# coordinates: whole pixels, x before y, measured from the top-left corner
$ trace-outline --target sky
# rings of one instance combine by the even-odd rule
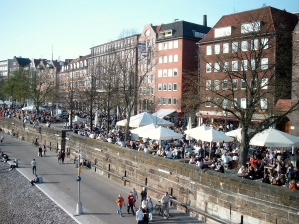
[[[265,6],[269,6],[290,12],[299,12],[299,0],[194,0],[53,0],[49,1],[41,0],[0,0],[0,60],[11,59],[15,56],[27,58],[37,58],[52,59],[52,48],[53,50],[53,59],[58,60],[73,59],[82,56],[90,54],[90,48],[102,44],[118,39],[123,31],[128,30],[134,30],[140,33],[147,24],[157,25],[170,23],[177,19],[199,24],[203,24],[203,15],[207,15],[207,25],[213,27],[222,16],[258,8]]]

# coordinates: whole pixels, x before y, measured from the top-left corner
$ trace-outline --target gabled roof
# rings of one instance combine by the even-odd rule
[[[283,28],[288,31],[292,31],[294,27],[298,21],[298,17],[291,13],[268,6],[269,7],[265,7],[243,12],[227,15],[222,16],[221,18],[214,26],[209,32],[199,43],[210,41],[215,39],[219,39],[228,38],[228,36],[220,38],[214,38],[214,32],[215,28],[228,27],[232,27],[230,37],[236,36],[240,36],[241,24],[244,23],[254,22],[261,21],[263,28],[269,32],[273,32],[279,29]]]
[[[18,62],[19,66],[24,67],[30,65],[31,61],[29,58],[16,57],[16,61]]]
[[[172,30],[172,36],[163,38],[162,40],[169,39],[185,38],[189,39],[198,40],[202,39],[200,37],[196,37],[194,34],[195,30],[197,32],[204,33],[204,34],[208,33],[211,28],[206,26],[201,25],[185,21],[177,21],[172,23],[166,24],[162,24],[160,28],[159,32],[170,30]],[[161,40],[162,39],[157,39],[157,41]]]

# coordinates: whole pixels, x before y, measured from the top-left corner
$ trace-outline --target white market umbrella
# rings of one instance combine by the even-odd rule
[[[25,111],[32,111],[36,110],[36,107],[33,105],[25,107],[23,107],[22,110]],[[46,108],[40,106],[39,109],[40,110],[46,110]]]
[[[191,130],[192,128],[192,123],[191,118],[190,116],[188,122],[187,126],[187,130]],[[190,134],[187,134],[186,136],[186,140],[191,140],[191,138]]]
[[[131,117],[130,120],[129,126],[132,127],[139,127],[144,126],[149,124],[153,124],[163,126],[174,126],[174,124],[170,122],[163,119],[157,117],[153,115],[146,112],[139,114]],[[127,118],[123,120],[119,121],[115,124],[118,126],[125,126],[127,122]]]
[[[271,128],[270,128],[256,134],[250,141],[250,145],[260,146],[275,147],[290,147],[296,144],[297,143],[299,143],[299,138],[296,136],[291,135],[281,131]]]
[[[239,143],[240,142],[241,142],[242,135],[241,134],[242,128],[239,128],[225,133],[227,136],[233,137],[237,139]],[[254,132],[254,130],[249,128],[248,131],[248,133]]]
[[[12,105],[12,102],[10,101],[4,101],[4,104],[8,105]]]
[[[210,129],[203,132],[202,133],[200,136],[198,136],[200,140],[210,142],[220,142],[224,141],[225,142],[229,142],[233,141],[233,138],[228,136],[222,132],[218,131],[214,129],[210,128]]]
[[[139,137],[148,138],[154,140],[165,140],[176,139],[180,139],[182,136],[182,134],[180,134],[168,128],[162,127],[160,126],[156,128],[148,131],[145,131],[139,134]]]
[[[204,131],[205,132],[207,130],[211,129],[204,124],[202,126],[196,127],[185,131],[185,135],[186,134],[198,140]]]
[[[156,128],[157,127],[153,124],[149,124],[149,125],[144,126],[137,128],[136,128],[132,130],[130,130],[131,133],[139,135],[137,134],[139,134],[146,131],[149,131]]]

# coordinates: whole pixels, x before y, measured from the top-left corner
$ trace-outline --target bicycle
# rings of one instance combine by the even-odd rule
[[[161,215],[166,219],[170,218],[169,217],[169,214],[167,212],[166,207],[163,203],[162,204],[160,200],[159,202],[158,200],[159,204],[156,204],[153,210],[155,213],[156,214]]]

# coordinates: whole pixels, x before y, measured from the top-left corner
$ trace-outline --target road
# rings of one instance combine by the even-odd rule
[[[67,158],[64,164],[59,164],[55,153],[48,150],[45,157],[38,157],[38,148],[31,145],[31,143],[20,141],[5,134],[5,141],[1,146],[1,150],[8,154],[11,158],[15,158],[19,160],[19,166],[18,171],[29,180],[34,179],[30,163],[34,157],[37,162],[37,174],[43,177],[43,183],[35,185],[36,186],[79,223],[85,224],[92,223],[104,224],[117,223],[136,223],[135,217],[131,214],[127,214],[125,206],[123,210],[124,217],[120,217],[116,212],[117,208],[115,201],[120,192],[125,200],[131,189],[100,175],[95,173],[93,169],[82,169],[80,187],[80,200],[82,204],[82,215],[76,215],[76,211],[78,200],[78,194],[77,169],[73,163]],[[203,223],[198,220],[192,218],[170,207],[171,218],[166,220],[161,217],[154,214],[154,219],[153,223],[168,223],[172,224],[181,223],[189,224],[190,223]],[[140,189],[136,189],[140,194]],[[154,200],[154,204],[158,201]]]

